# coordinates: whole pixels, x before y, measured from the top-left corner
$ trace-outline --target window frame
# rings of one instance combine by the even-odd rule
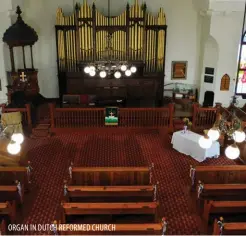
[[[240,96],[244,95],[245,97],[246,93],[246,92],[244,93],[237,93],[237,91],[239,76],[240,72],[242,72],[246,71],[246,67],[245,69],[241,69],[240,67],[242,55],[242,49],[245,44],[246,47],[246,30],[243,34],[243,35],[240,42],[240,47],[238,60],[237,75],[236,81],[235,92],[236,95],[242,95]]]

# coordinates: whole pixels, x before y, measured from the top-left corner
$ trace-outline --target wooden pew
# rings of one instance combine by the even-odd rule
[[[246,201],[205,201],[204,204],[204,208],[203,217],[205,221],[206,224],[208,224],[210,214],[218,214],[220,215],[225,214],[232,215],[242,213],[246,213]]]
[[[95,215],[99,216],[106,215],[114,216],[127,215],[148,215],[153,216],[153,219],[155,219],[157,212],[158,202],[138,202],[136,203],[62,203],[62,218],[61,216],[62,223],[65,223],[69,221],[67,218],[70,216],[76,216],[76,219],[78,216]]]
[[[150,202],[154,200],[155,187],[151,185],[143,186],[145,185],[141,186],[67,186],[67,198],[68,202],[123,202]]]
[[[73,163],[69,168],[70,182],[71,185],[75,185],[98,186],[117,186],[138,185],[147,185],[152,183],[152,172],[153,164],[149,167],[73,167]]]
[[[0,202],[12,201],[16,201],[16,203],[21,203],[23,202],[24,192],[24,188],[21,188],[21,195],[18,191],[18,190],[17,186],[13,185],[9,186],[5,185],[1,186],[0,187]]]
[[[6,222],[4,219],[0,221],[0,235],[7,235],[7,227]]]
[[[21,182],[24,186],[26,188],[28,188],[28,183],[27,168],[25,167],[0,167],[0,185],[15,185],[15,181],[17,180]]]
[[[212,235],[246,235],[246,222],[231,222],[225,223],[222,217],[219,221],[216,219],[215,219],[213,227],[213,231]],[[221,224],[222,222],[222,226]]]
[[[161,223],[155,223],[135,224],[108,224],[106,225],[111,225],[112,227],[111,231],[108,230],[108,231],[100,229],[99,230],[95,227],[100,227],[99,225],[93,224],[88,224],[86,225],[86,229],[83,231],[60,230],[61,235],[84,235],[93,234],[93,235],[97,234],[104,235],[102,234],[119,235],[125,235],[123,234],[132,235],[147,235],[145,234],[154,235],[162,235],[163,229],[163,222],[159,222]],[[100,226],[103,228],[104,224]],[[114,230],[113,226],[114,227],[116,228]]]
[[[199,200],[246,200],[246,184],[204,184],[200,182],[199,182],[197,186],[197,196]]]
[[[190,169],[191,185],[193,189],[196,189],[199,180],[203,183],[210,184],[233,184],[246,183],[246,166],[240,165],[228,165],[226,166],[198,166],[195,168],[191,166]]]
[[[6,202],[4,203],[0,203],[0,220],[4,219],[7,225],[9,223],[14,223],[16,219],[16,207],[15,202],[11,203],[10,202]]]

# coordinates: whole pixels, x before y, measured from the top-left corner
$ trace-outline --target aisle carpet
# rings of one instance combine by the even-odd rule
[[[50,224],[55,220],[59,219],[59,211],[63,193],[63,183],[64,179],[68,179],[68,168],[71,161],[77,166],[110,166],[114,167],[119,166],[147,166],[153,162],[155,166],[154,169],[154,182],[159,181],[158,194],[158,199],[160,202],[160,216],[166,217],[168,222],[168,234],[200,234],[200,230],[201,226],[199,217],[192,206],[189,190],[190,181],[189,174],[189,166],[200,164],[192,158],[179,153],[172,149],[170,142],[170,137],[166,136],[163,140],[157,130],[151,131],[144,131],[133,134],[119,134],[102,133],[102,132],[82,134],[71,134],[56,136],[49,138],[37,140],[28,140],[26,146],[28,150],[27,157],[31,162],[34,170],[32,179],[31,190],[31,198],[27,196],[28,202],[28,206],[25,211],[22,223],[29,224]],[[216,159],[209,159],[199,165],[209,165],[236,164],[233,162],[223,157]],[[30,233],[37,234],[37,232],[28,232]]]

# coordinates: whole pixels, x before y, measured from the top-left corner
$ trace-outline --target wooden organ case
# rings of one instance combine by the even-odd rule
[[[11,63],[11,71],[7,72],[8,76],[8,80],[9,85],[7,86],[8,92],[7,97],[8,95],[8,103],[12,103],[11,98],[14,93],[19,92],[23,92],[27,100],[32,100],[33,96],[36,96],[39,92],[38,79],[37,75],[38,71],[34,68],[32,47],[38,40],[38,36],[34,29],[27,25],[23,20],[21,16],[22,11],[18,5],[16,12],[18,16],[16,22],[6,30],[3,36],[3,42],[7,43],[9,47]],[[14,47],[22,47],[23,68],[16,70],[15,66],[14,53]],[[27,68],[26,63],[26,58],[25,54],[28,51],[24,49],[28,46],[30,48],[31,68]]]
[[[112,97],[123,98],[129,100],[148,99],[152,100],[158,104],[162,104],[165,69],[166,37],[166,32],[167,28],[165,15],[162,8],[156,17],[147,12],[147,8],[146,4],[140,5],[137,0],[133,6],[127,4],[126,9],[122,14],[116,17],[107,17],[101,14],[96,8],[95,4],[88,6],[85,0],[83,5],[76,4],[73,14],[69,16],[65,16],[61,8],[57,9],[56,20],[56,32],[58,73],[60,96],[61,101],[64,94],[81,94],[94,95],[103,99]],[[137,67],[137,73],[133,76],[116,79],[112,77],[102,79],[98,76],[91,77],[84,73],[84,67],[91,62],[100,60],[102,51],[107,47],[106,38],[109,32],[112,36],[112,45],[116,56],[119,60],[129,62]]]

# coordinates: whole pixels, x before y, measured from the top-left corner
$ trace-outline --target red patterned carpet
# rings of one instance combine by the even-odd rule
[[[26,202],[28,201],[26,209],[23,215],[23,223],[36,224],[49,224],[59,217],[59,210],[63,192],[63,180],[68,178],[68,168],[71,161],[77,166],[148,166],[152,161],[155,165],[154,172],[154,180],[160,182],[158,190],[160,205],[160,216],[166,216],[168,223],[168,234],[200,234],[201,223],[199,218],[191,204],[191,198],[189,194],[189,165],[199,165],[194,159],[179,153],[172,149],[169,136],[162,138],[157,130],[133,133],[118,133],[112,134],[103,132],[80,134],[66,134],[49,138],[37,140],[28,140],[26,144],[28,150],[27,155],[27,159],[31,161],[33,169],[32,189],[30,194],[27,194]],[[234,164],[234,162],[222,157],[219,158],[206,160],[202,165]]]

